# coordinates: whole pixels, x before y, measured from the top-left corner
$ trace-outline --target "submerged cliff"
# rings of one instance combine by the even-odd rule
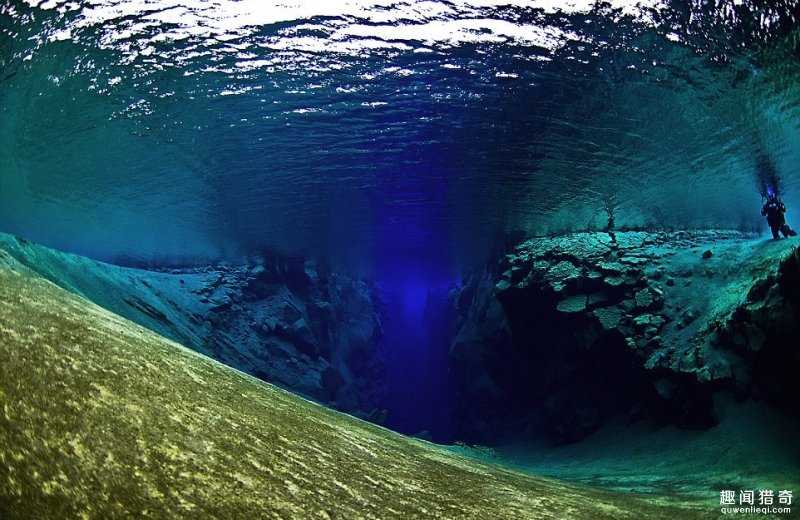
[[[605,233],[583,233],[526,240],[506,256],[495,271],[475,276],[452,296],[457,329],[450,348],[464,404],[460,417],[464,434],[477,441],[498,442],[504,432],[548,432],[551,437],[562,442],[577,441],[597,429],[609,417],[620,414],[688,427],[706,428],[716,422],[712,395],[728,389],[740,399],[755,397],[785,408],[794,406],[786,396],[796,394],[797,383],[787,366],[796,366],[800,352],[793,346],[800,321],[798,252],[793,241],[775,241],[731,231],[664,233],[622,232],[613,237]]]
[[[376,350],[381,333],[381,323],[374,304],[374,291],[366,282],[320,269],[312,262],[299,258],[260,258],[244,265],[223,265],[155,271],[125,268],[46,248],[9,235],[0,234],[0,249],[41,276],[111,311],[242,371],[347,411],[376,416],[380,397],[373,380],[379,377],[381,369]]]
[[[468,460],[430,444],[405,437],[324,408],[199,355],[56,286],[0,248],[0,518],[34,518],[357,518],[704,518],[714,505],[685,503],[669,497],[644,498],[567,485]]]

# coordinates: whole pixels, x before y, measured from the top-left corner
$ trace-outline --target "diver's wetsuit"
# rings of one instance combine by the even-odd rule
[[[774,239],[779,239],[782,232],[785,237],[793,236],[797,234],[786,224],[784,214],[786,210],[785,205],[777,197],[773,196],[768,199],[761,211],[762,215],[767,217],[767,222],[771,229],[772,233]]]

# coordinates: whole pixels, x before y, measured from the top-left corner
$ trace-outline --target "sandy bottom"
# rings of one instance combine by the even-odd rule
[[[725,489],[742,490],[800,490],[800,423],[770,409],[761,402],[734,403],[731,399],[720,398],[717,403],[721,421],[716,427],[702,432],[619,421],[608,425],[583,441],[572,445],[553,446],[543,442],[520,443],[489,450],[465,450],[477,459],[490,460],[526,473],[547,476],[613,490],[657,495],[674,494],[718,504],[720,491]]]

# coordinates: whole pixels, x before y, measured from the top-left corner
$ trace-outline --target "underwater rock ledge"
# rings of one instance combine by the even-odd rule
[[[52,284],[0,250],[0,517],[9,519],[154,517],[158,518],[574,518],[578,519],[703,518],[713,509],[713,504],[686,503],[670,497],[643,498],[567,485],[554,480],[535,478],[462,458],[431,444],[408,438],[327,409],[206,358]]]
[[[613,414],[628,414],[632,421],[643,417],[694,429],[714,425],[713,393],[730,389],[739,398],[764,398],[794,414],[797,405],[789,402],[787,389],[798,388],[787,366],[797,366],[799,352],[792,348],[800,320],[798,251],[794,240],[775,241],[735,231],[684,231],[667,233],[617,232],[614,241],[608,233],[580,233],[526,240],[502,260],[495,271],[478,274],[452,295],[456,329],[450,349],[462,396],[461,428],[470,439],[480,442],[499,442],[497,431],[547,431],[556,442],[576,442],[594,431]]]

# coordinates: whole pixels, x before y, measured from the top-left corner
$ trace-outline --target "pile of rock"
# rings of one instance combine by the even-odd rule
[[[646,357],[662,346],[661,328],[672,318],[664,311],[664,292],[659,282],[646,276],[643,267],[655,260],[645,247],[657,243],[656,237],[643,233],[619,233],[614,242],[604,233],[587,233],[551,238],[541,238],[525,242],[512,254],[506,256],[502,275],[496,286],[496,294],[501,301],[514,300],[513,292],[525,292],[528,297],[555,303],[555,311],[567,315],[581,315],[581,321],[598,333],[621,335],[629,348]]]

